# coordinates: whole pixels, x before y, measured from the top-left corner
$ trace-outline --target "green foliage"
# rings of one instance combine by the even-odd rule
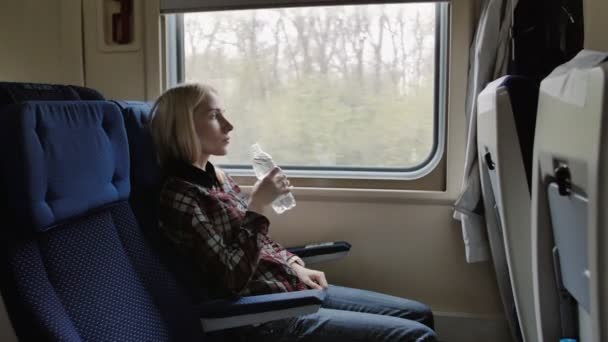
[[[328,82],[322,79],[308,79],[282,89],[278,89],[265,97],[240,96],[241,92],[223,94],[222,99],[229,109],[228,116],[235,126],[234,137],[226,163],[250,163],[249,146],[258,141],[281,165],[406,167],[416,165],[430,154],[433,141],[433,89],[431,85],[419,88],[410,95],[399,95],[392,89],[383,89],[376,92],[345,82]],[[244,91],[247,87],[238,87]]]

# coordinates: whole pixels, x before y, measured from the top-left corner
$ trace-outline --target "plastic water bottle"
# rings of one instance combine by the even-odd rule
[[[276,165],[271,156],[262,150],[258,143],[254,143],[251,147],[253,157],[253,161],[252,163],[255,174],[258,179],[264,178]],[[291,192],[281,195],[272,202],[272,207],[277,214],[281,214],[286,211],[296,206],[296,202]]]

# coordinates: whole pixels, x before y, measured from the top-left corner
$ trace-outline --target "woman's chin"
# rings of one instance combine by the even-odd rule
[[[227,153],[228,152],[226,148],[222,149],[220,149],[214,153],[213,154],[213,155],[218,156],[225,156]]]

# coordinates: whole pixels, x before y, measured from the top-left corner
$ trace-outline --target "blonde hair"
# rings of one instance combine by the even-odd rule
[[[158,98],[153,106],[149,127],[156,149],[159,163],[163,166],[170,160],[177,160],[194,164],[198,159],[201,153],[201,149],[194,123],[194,111],[202,103],[209,101],[210,96],[217,94],[216,90],[209,85],[198,83],[186,83],[174,87],[167,90]],[[224,183],[225,177],[224,173],[218,167],[216,174],[220,183]]]

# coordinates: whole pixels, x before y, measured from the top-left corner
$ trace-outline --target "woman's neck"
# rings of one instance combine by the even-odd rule
[[[192,164],[196,167],[202,170],[205,170],[209,157],[210,156],[203,156],[199,157],[199,160]]]

